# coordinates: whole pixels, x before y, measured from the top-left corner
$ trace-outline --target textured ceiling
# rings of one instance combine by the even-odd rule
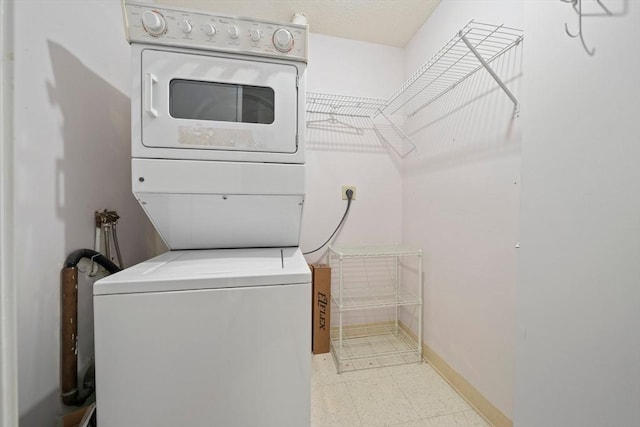
[[[414,34],[432,13],[440,0],[160,0],[154,3],[180,6],[186,8],[203,10],[221,14],[242,16],[289,22],[295,13],[302,13],[306,16],[311,32],[351,39],[400,47],[404,47]]]

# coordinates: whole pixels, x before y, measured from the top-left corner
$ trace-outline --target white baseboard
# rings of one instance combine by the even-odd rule
[[[423,341],[423,357],[439,374],[448,383],[482,416],[494,427],[513,427],[513,421],[495,406],[458,372],[449,365],[445,360],[426,344]],[[401,322],[400,327],[415,339],[415,334]]]

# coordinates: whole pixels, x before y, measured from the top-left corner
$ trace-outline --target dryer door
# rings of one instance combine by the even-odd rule
[[[234,59],[203,54],[192,54],[145,49],[142,53],[141,81],[142,85],[142,142],[145,147],[278,153],[295,153],[297,149],[297,68],[291,65],[253,60]]]

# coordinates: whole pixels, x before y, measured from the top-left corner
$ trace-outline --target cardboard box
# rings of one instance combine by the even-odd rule
[[[317,354],[326,353],[330,351],[330,327],[331,291],[331,268],[326,264],[310,264],[312,275],[312,353]]]

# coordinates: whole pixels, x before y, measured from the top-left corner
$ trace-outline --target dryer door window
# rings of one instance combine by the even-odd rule
[[[243,123],[251,123],[268,125],[274,123],[274,90],[269,87],[265,87],[197,81],[180,79],[175,79],[170,82],[169,91],[169,112],[171,117],[184,119]]]
[[[297,149],[298,94],[297,85],[298,70],[294,65],[205,55],[147,49],[142,51],[141,96],[142,143],[147,147],[255,152],[295,153]]]

